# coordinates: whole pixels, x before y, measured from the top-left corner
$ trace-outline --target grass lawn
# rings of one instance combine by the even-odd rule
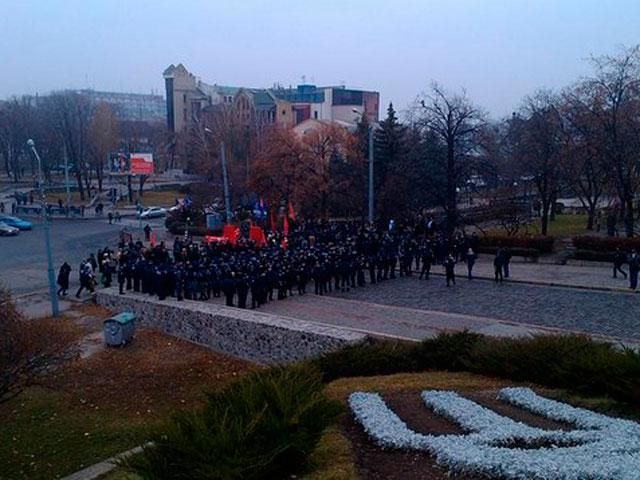
[[[548,231],[549,235],[557,237],[570,237],[582,234],[586,234],[587,215],[581,214],[574,215],[564,214],[556,215],[555,221],[549,222]],[[540,221],[538,218],[537,223],[538,232],[540,229]]]
[[[0,406],[0,480],[59,478],[144,443],[148,436],[148,429],[160,426],[163,420],[177,410],[199,406],[204,399],[203,392],[217,388],[244,373],[256,369],[255,365],[216,353],[202,347],[150,330],[139,329],[133,343],[124,349],[105,349],[86,359],[72,361],[60,370],[42,380],[41,384],[30,388],[18,397]]]

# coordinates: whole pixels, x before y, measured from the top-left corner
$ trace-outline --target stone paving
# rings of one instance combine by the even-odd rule
[[[571,288],[521,284],[506,282],[500,285],[490,281],[458,279],[457,285],[447,288],[442,277],[433,277],[427,281],[412,277],[388,281],[343,293],[334,294],[340,298],[413,309],[442,312],[540,327],[582,332],[592,334],[640,341],[640,297],[626,292],[608,292]],[[458,322],[454,322],[455,327],[459,328]],[[389,321],[395,321],[390,316]]]
[[[549,285],[572,286],[595,289],[609,290],[628,289],[629,285],[628,281],[621,275],[613,279],[611,264],[599,262],[578,262],[561,265],[546,263],[536,263],[517,261],[512,261],[510,275],[511,281],[540,283]],[[493,256],[481,255],[474,267],[473,272],[475,277],[494,279]],[[464,278],[467,274],[466,264],[460,263],[456,267],[456,275]],[[432,272],[438,274],[443,273],[443,267],[433,267]],[[627,270],[626,265],[623,270]]]

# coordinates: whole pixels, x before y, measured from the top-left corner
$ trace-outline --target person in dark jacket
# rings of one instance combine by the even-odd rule
[[[617,278],[617,272],[621,273],[626,280],[627,274],[622,268],[623,264],[625,263],[627,259],[625,254],[620,248],[616,248],[614,256],[613,265],[613,278]]]
[[[508,247],[505,247],[502,251],[502,262],[503,274],[504,278],[509,278],[509,269],[510,261],[512,256],[511,251]]]
[[[495,280],[496,283],[502,283],[503,279],[503,252],[502,248],[498,248],[498,249],[494,258],[494,263],[493,261],[494,266]]]
[[[455,286],[455,267],[456,261],[451,253],[445,260],[444,264],[445,270],[446,282],[446,286],[449,287],[451,282]]]
[[[640,258],[634,249],[632,251],[628,261],[629,265],[629,275],[630,287],[633,291],[637,289],[638,279],[638,274],[640,270]]]
[[[465,261],[467,265],[468,277],[469,280],[472,280],[472,272],[477,256],[472,248],[469,248],[466,253],[465,256]]]
[[[70,265],[65,261],[61,267],[60,267],[57,279],[57,283],[60,287],[57,293],[58,296],[66,296],[69,288],[69,280],[71,269]]]

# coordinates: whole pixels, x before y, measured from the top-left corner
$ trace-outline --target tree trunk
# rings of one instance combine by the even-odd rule
[[[82,176],[80,171],[79,169],[76,173],[76,178],[78,186],[81,201],[85,201],[85,192],[82,180]]]
[[[102,193],[103,187],[103,163],[99,161],[96,167],[96,176],[98,184],[98,191]]]
[[[447,192],[446,207],[447,237],[451,238],[455,230],[457,223],[457,198],[455,172],[455,154],[453,141],[452,139],[448,141],[447,150]]]
[[[633,209],[634,211],[633,202],[633,198],[629,196],[626,200],[626,204],[624,220],[625,231],[627,237],[633,237],[634,233],[634,222]]]
[[[592,231],[594,227],[595,218],[596,214],[596,204],[594,203],[588,206],[587,213],[588,216],[586,229],[590,231]]]
[[[542,204],[541,228],[541,234],[545,236],[548,234],[549,213],[550,209],[550,202],[548,201],[543,201]]]
[[[133,194],[131,177],[133,176],[129,175],[128,174],[127,179],[128,197],[130,205],[132,202],[133,204]]]

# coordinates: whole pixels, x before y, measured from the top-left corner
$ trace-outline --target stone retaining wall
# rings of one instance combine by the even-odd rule
[[[136,314],[138,324],[158,329],[166,333],[209,347],[214,350],[261,363],[284,363],[313,357],[349,344],[356,343],[365,339],[365,334],[346,329],[258,312],[213,304],[186,300],[179,302],[172,298],[161,301],[156,297],[128,292],[125,296],[118,295],[117,289],[100,289],[96,295],[97,302],[115,312],[130,311]]]

